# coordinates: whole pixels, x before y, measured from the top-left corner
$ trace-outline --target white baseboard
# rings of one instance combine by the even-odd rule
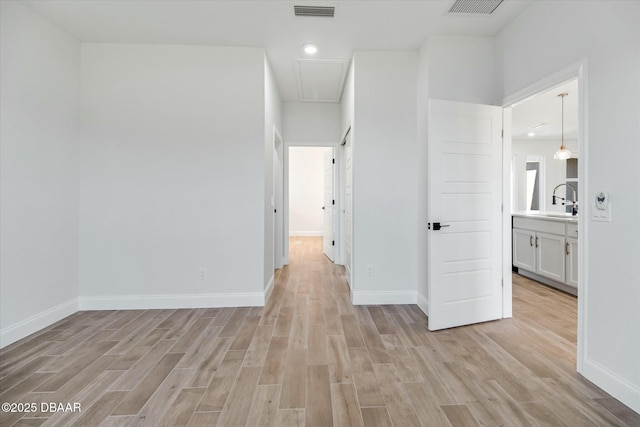
[[[585,359],[583,363],[582,375],[590,381],[636,412],[640,413],[640,388],[630,383],[609,371],[598,363]]]
[[[429,316],[429,306],[428,299],[424,296],[418,292],[417,297],[417,304],[420,309],[425,313],[425,315]]]
[[[400,304],[417,304],[417,293],[409,291],[400,292],[388,291],[373,291],[369,292],[355,291],[352,294],[352,301],[353,305],[377,305]]]
[[[53,324],[54,323],[78,311],[79,307],[79,302],[77,297],[65,302],[0,330],[0,348],[5,347],[17,341]]]
[[[265,288],[264,296],[265,304],[268,301],[274,286],[274,275],[272,275],[270,279]]]
[[[315,236],[313,237],[323,236],[323,231],[290,231],[289,234],[290,237],[306,237]]]
[[[265,292],[254,292],[251,293],[194,294],[160,295],[131,295],[109,296],[88,296],[79,298],[79,306],[80,310],[115,310],[138,309],[166,309],[189,308],[228,307],[243,307],[264,306],[265,302]]]

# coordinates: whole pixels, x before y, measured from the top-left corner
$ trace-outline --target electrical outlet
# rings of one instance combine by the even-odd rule
[[[368,265],[366,266],[367,276],[370,277],[374,277],[374,266],[372,265]]]
[[[203,267],[202,266],[199,270],[199,280],[206,280],[207,278],[207,269]]]

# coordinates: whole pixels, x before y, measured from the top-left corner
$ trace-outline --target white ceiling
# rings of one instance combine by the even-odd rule
[[[309,58],[302,52],[302,45],[313,42],[320,50],[314,58],[325,60],[350,60],[354,50],[417,50],[429,35],[495,35],[529,4],[531,0],[505,0],[491,16],[452,16],[446,14],[455,0],[338,0],[334,1],[322,0],[278,1],[262,0],[21,0],[24,4],[80,41],[91,42],[154,43],[261,47],[265,48],[284,101],[299,100],[295,60]],[[293,4],[336,6],[335,18],[316,18],[294,17]],[[330,84],[321,79],[317,84],[322,85]],[[310,80],[307,86],[317,83]]]
[[[565,139],[577,139],[578,135],[578,81],[575,79],[518,103],[512,108],[512,139],[547,140],[560,140],[562,119],[562,101],[558,94],[563,93],[569,94],[564,98],[564,131]],[[530,128],[533,124],[544,123],[544,125],[534,129]],[[526,135],[530,132],[534,132],[536,136],[530,137]]]

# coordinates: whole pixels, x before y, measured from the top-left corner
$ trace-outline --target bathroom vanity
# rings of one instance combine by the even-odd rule
[[[519,274],[541,282],[577,296],[578,270],[578,217],[557,212],[545,213],[522,212],[512,214],[512,264]]]

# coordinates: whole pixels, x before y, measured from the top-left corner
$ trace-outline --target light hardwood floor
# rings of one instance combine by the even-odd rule
[[[322,254],[319,238],[291,238],[291,264],[277,274],[273,294],[265,308],[229,308],[79,312],[0,351],[0,402],[36,403],[36,413],[0,413],[0,425],[119,426],[123,425],[180,426],[515,426],[640,426],[640,416],[575,373],[576,333],[576,299],[523,278],[514,277],[514,318],[433,333],[427,330],[427,317],[414,305],[351,306],[343,268],[333,265]],[[40,402],[81,403],[80,413],[42,412]]]

